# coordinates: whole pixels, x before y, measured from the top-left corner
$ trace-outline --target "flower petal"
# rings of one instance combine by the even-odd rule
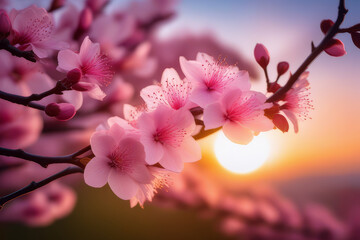
[[[191,137],[187,137],[183,142],[180,148],[182,160],[184,162],[194,162],[200,160],[202,156],[201,155],[201,149],[199,145],[195,139]]]
[[[297,118],[294,113],[289,110],[285,109],[282,110],[284,113],[289,119],[292,123],[293,124],[295,133],[299,132],[298,131],[298,122]]]
[[[204,120],[205,130],[217,128],[225,124],[226,120],[225,121],[224,115],[221,104],[219,103],[215,103],[208,106],[204,109],[203,120]]]
[[[58,53],[58,66],[59,70],[66,71],[66,72],[71,70],[75,68],[79,68],[80,66],[80,61],[79,57],[76,53],[72,51],[67,49],[68,50],[63,50]]]
[[[92,135],[90,140],[92,152],[93,152],[95,156],[106,156],[110,154],[115,148],[116,146],[114,138],[110,136],[104,132],[99,132],[101,131],[97,132],[96,132]]]
[[[165,169],[176,172],[181,172],[184,166],[180,153],[181,150],[175,149],[171,147],[167,147],[169,148],[164,148],[163,155],[163,156],[159,162]]]
[[[107,182],[108,178],[111,168],[109,164],[107,164],[111,161],[107,158],[105,157],[94,157],[86,166],[84,172],[84,179],[86,184],[93,187],[100,188],[98,187],[103,187]]]
[[[129,200],[136,195],[137,191],[138,191],[139,185],[130,177],[114,169],[113,168],[110,172],[108,180],[109,185],[112,191],[120,198],[124,200]]]
[[[188,80],[196,82],[200,82],[202,81],[204,76],[202,66],[199,62],[191,61],[186,60],[184,57],[180,57],[180,65],[182,70],[184,74]]]
[[[247,144],[252,140],[253,136],[253,134],[251,130],[245,127],[240,124],[233,122],[228,121],[223,127],[223,131],[226,136],[227,137],[232,141],[235,143],[242,144]]]

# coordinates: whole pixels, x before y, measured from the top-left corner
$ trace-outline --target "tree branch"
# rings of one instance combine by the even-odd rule
[[[55,180],[68,175],[75,173],[82,173],[84,169],[77,167],[68,167],[62,171],[55,174],[41,181],[37,182],[32,182],[24,188],[20,189],[17,191],[7,195],[0,198],[0,209],[7,203],[12,200],[23,195],[35,190]]]
[[[338,11],[338,16],[336,21],[332,27],[330,29],[324,38],[321,42],[317,47],[313,48],[313,50],[303,63],[289,79],[287,83],[275,93],[270,97],[268,98],[266,102],[274,102],[279,100],[284,96],[286,92],[290,90],[293,85],[297,80],[300,76],[308,67],[314,60],[325,48],[328,44],[331,39],[339,32],[339,28],[344,19],[346,14],[348,11],[345,7],[345,0],[340,0]]]
[[[80,161],[77,157],[82,154],[86,152],[91,150],[91,146],[89,145],[84,148],[72,154],[64,156],[53,157],[41,156],[33,154],[28,153],[24,151],[21,149],[9,149],[0,147],[0,155],[12,157],[15,157],[34,162],[40,165],[45,168],[50,164],[55,164],[64,163],[71,164],[84,168],[83,164]]]
[[[36,62],[36,60],[35,55],[33,51],[23,51],[11,45],[8,39],[3,39],[1,40],[0,41],[0,49],[3,49],[9,52],[14,56],[21,57],[19,58],[24,58],[32,62]]]

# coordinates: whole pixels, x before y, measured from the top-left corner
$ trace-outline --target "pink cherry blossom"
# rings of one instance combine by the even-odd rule
[[[133,198],[137,193],[141,184],[148,184],[152,181],[153,177],[146,166],[145,157],[145,153],[143,145],[136,138],[127,136],[124,129],[117,124],[113,124],[108,131],[104,130],[95,132],[92,136],[90,142],[95,157],[86,165],[84,175],[85,182],[92,187],[102,187],[108,182],[111,189],[119,198],[126,200]]]
[[[191,90],[191,85],[189,81],[185,80],[181,80],[177,72],[173,68],[169,68],[164,70],[161,81],[161,85],[151,85],[141,90],[140,95],[146,103],[149,110],[154,110],[159,104],[163,104],[167,105],[176,110],[186,106],[189,108],[191,104],[190,103],[189,98]]]
[[[199,160],[201,157],[201,151],[199,145],[191,136],[191,135],[195,128],[194,118],[188,110],[184,109],[175,110],[165,105],[160,105],[155,111],[148,113],[143,113],[138,120],[138,125],[141,135],[141,141],[144,145],[146,156],[146,162],[151,165],[158,163],[170,171],[180,172],[183,168],[183,162],[193,162]]]
[[[236,89],[228,92],[224,95],[220,102],[207,106],[204,110],[204,119],[205,129],[211,129],[223,126],[224,134],[233,142],[241,144],[246,144],[251,141],[255,132],[259,132],[271,130],[273,127],[271,120],[264,116],[264,109],[269,108],[273,105],[265,102],[267,97],[261,93],[253,91],[248,91],[244,92],[238,89]]]
[[[100,53],[100,45],[97,43],[93,43],[87,36],[83,42],[80,48],[80,52],[76,53],[68,49],[60,51],[58,55],[58,71],[68,72],[76,68],[80,69],[82,74],[81,81],[71,87],[75,90],[82,91],[89,91],[89,95],[93,98],[101,100],[105,97],[105,93],[100,89],[100,86],[105,86],[109,84],[113,77],[113,73],[111,70],[109,59],[107,57]]]
[[[309,97],[309,83],[307,79],[310,72],[304,72],[290,90],[286,94],[283,100],[286,103],[279,107],[294,125],[294,130],[297,134],[298,130],[298,118],[304,120],[308,118],[309,111],[313,108],[312,101]]]
[[[181,68],[187,79],[191,81],[193,89],[190,98],[190,100],[202,107],[204,107],[219,100],[224,92],[229,89],[237,88],[247,92],[250,88],[249,74],[245,71],[240,71],[236,66],[227,66],[215,61],[214,58],[204,53],[198,53],[196,61],[189,61],[182,57],[180,57],[180,62]]]
[[[44,8],[40,8],[34,5],[31,6],[19,11],[14,9],[11,11],[9,16],[12,23],[12,30],[9,39],[12,44],[22,50],[31,50],[40,58],[48,57],[52,49],[53,50],[58,50],[63,49],[67,47],[66,43],[57,41],[53,36],[54,27],[54,19]]]
[[[254,49],[254,55],[257,62],[262,68],[266,68],[269,63],[270,59],[270,56],[268,51],[266,47],[262,44],[257,43]]]

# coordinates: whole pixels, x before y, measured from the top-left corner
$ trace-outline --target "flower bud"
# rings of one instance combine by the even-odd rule
[[[262,44],[257,44],[255,47],[254,51],[254,55],[257,62],[264,70],[266,68],[269,62],[270,58],[269,53],[265,46]]]
[[[325,50],[324,50],[327,54],[331,56],[338,57],[342,56],[346,54],[345,46],[344,46],[343,42],[338,39],[331,39],[325,47]]]
[[[93,19],[93,15],[91,9],[88,7],[86,7],[81,13],[80,15],[79,24],[78,28],[82,31],[83,31],[87,30],[90,26],[92,22]]]
[[[289,68],[289,63],[285,61],[281,62],[279,62],[277,66],[278,77],[279,76],[280,76],[284,74]]]
[[[48,11],[49,12],[55,11],[56,10],[64,6],[65,2],[65,0],[53,0],[51,5]]]
[[[334,22],[332,20],[328,19],[324,20],[323,20],[320,25],[321,31],[325,34],[327,33],[334,24]]]
[[[72,104],[66,103],[51,103],[47,105],[45,109],[45,113],[49,116],[54,117],[58,120],[62,121],[66,121],[72,119],[75,114],[76,113],[75,108]]]
[[[270,83],[268,88],[268,92],[270,92],[274,93],[279,89],[282,87],[277,83],[273,82],[275,83]]]
[[[73,85],[79,82],[82,76],[82,73],[80,69],[76,68],[73,69],[67,73],[67,79],[70,84]]]
[[[0,40],[8,37],[12,28],[11,22],[6,11],[2,9],[0,9]]]
[[[100,12],[109,2],[109,0],[87,0],[86,2],[86,6],[90,8],[91,9],[94,14],[95,12],[95,14]]]

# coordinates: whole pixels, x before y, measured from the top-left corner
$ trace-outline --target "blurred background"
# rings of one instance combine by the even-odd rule
[[[254,171],[244,174],[237,174],[223,167],[214,153],[214,146],[217,134],[201,141],[204,158],[193,167],[200,171],[197,176],[207,176],[223,191],[236,192],[241,196],[263,199],[265,194],[257,194],[264,192],[283,197],[297,206],[301,215],[310,203],[323,207],[344,225],[359,224],[359,220],[350,215],[359,208],[360,192],[360,71],[358,65],[360,58],[360,50],[354,46],[348,33],[337,36],[344,43],[347,55],[337,58],[322,54],[311,65],[309,78],[314,109],[310,114],[311,119],[301,121],[299,133],[293,133],[293,129],[284,134],[277,130],[261,134],[266,136],[270,149],[264,164]],[[201,39],[211,39],[231,52],[241,56],[242,64],[251,74],[255,89],[265,91],[265,81],[262,73],[254,60],[253,50],[257,42],[264,44],[270,53],[269,75],[273,80],[276,76],[276,67],[278,62],[287,60],[290,64],[290,71],[294,72],[311,51],[311,40],[317,45],[323,37],[319,23],[324,19],[336,20],[338,0],[318,0],[314,1],[256,0],[252,1],[238,0],[217,1],[197,0],[199,1],[183,0],[177,4],[175,16],[162,25],[153,37],[158,39],[160,49],[162,41],[190,38],[196,39],[193,44],[201,45]],[[131,209],[128,202],[118,199],[107,187],[100,189],[90,188],[81,183],[76,188],[78,201],[74,210],[69,216],[45,227],[34,228],[1,223],[0,227],[1,239],[144,239],[232,239],[231,229],[240,229],[238,225],[230,223],[219,224],[219,215],[208,214],[197,207],[189,207],[185,204],[164,208],[161,196],[167,193],[161,193],[159,199],[145,205],[144,209],[137,207]],[[346,6],[349,11],[342,26],[349,27],[360,22],[360,1],[347,1]],[[109,12],[128,3],[128,1],[114,1],[106,8]],[[333,239],[327,236],[310,239]],[[338,228],[335,223],[328,224],[334,228]],[[218,191],[209,186],[208,191]],[[285,77],[279,82],[284,84]],[[221,57],[228,57],[223,52]],[[261,239],[277,239],[275,238],[257,238]]]

